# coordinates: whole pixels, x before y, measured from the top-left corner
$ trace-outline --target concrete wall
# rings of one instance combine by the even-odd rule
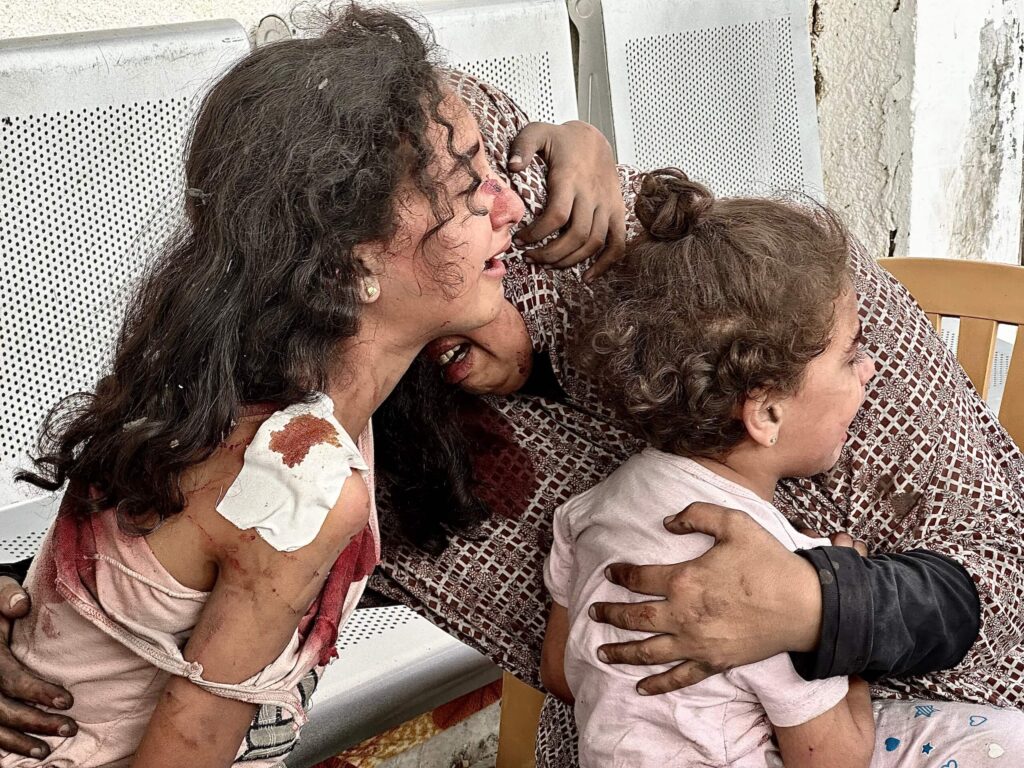
[[[949,255],[966,258],[1013,262],[1020,260],[1021,218],[1021,143],[1024,138],[1024,111],[1017,107],[1022,81],[1021,5],[1018,0],[974,0],[955,4],[921,2],[917,16],[917,72],[914,85],[913,182],[910,222],[910,252],[916,255]]]
[[[853,230],[875,256],[905,254],[908,235],[911,167],[911,92],[915,68],[914,49],[915,0],[812,0],[810,7],[812,50],[815,62],[824,178],[828,201],[844,215]]]
[[[1022,83],[1022,9],[1019,0],[809,0],[809,16],[816,67],[824,177],[829,201],[841,211],[874,254],[969,258],[1021,263],[1021,145],[1024,140],[1024,112],[1016,106]]]

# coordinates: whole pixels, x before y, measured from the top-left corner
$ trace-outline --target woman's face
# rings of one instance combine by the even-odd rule
[[[445,381],[472,394],[488,394],[505,395],[516,391],[524,386],[532,370],[532,343],[522,316],[510,302],[504,300],[498,316],[490,323],[464,335],[448,335],[434,341],[425,348],[424,354],[439,367]]]
[[[510,246],[512,228],[523,218],[524,204],[494,173],[487,162],[479,129],[462,101],[451,92],[441,106],[441,113],[454,127],[452,143],[456,151],[473,153],[471,165],[480,178],[479,185],[450,154],[446,129],[436,123],[429,132],[437,158],[431,171],[445,184],[453,215],[435,234],[427,234],[437,224],[428,200],[408,183],[397,207],[400,219],[397,231],[380,258],[381,269],[375,271],[380,282],[380,296],[373,306],[392,329],[421,344],[443,335],[467,332],[495,320],[504,301],[502,281],[506,269],[502,260]]]

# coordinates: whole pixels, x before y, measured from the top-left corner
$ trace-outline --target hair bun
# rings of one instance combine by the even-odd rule
[[[690,180],[681,170],[674,168],[664,168],[647,173],[641,179],[635,203],[635,214],[650,237],[657,240],[677,240],[691,233],[700,223],[714,202],[714,195],[706,186]]]

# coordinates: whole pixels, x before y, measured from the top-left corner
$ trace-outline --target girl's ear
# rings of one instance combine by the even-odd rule
[[[768,393],[756,392],[750,394],[743,403],[741,417],[748,434],[753,441],[762,447],[770,448],[776,445],[785,412],[785,400]]]
[[[378,276],[383,272],[384,264],[384,258],[386,251],[386,245],[379,243],[372,242],[358,244],[354,247],[352,252],[355,259],[360,263],[367,274],[374,276]]]
[[[383,259],[384,247],[377,243],[357,244],[352,251],[356,260],[361,264],[364,274],[360,281],[359,293],[361,302],[365,304],[374,303],[380,297],[381,289],[380,276],[383,272]]]

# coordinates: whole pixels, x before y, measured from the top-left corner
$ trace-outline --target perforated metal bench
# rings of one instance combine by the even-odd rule
[[[0,416],[0,563],[32,557],[57,509],[55,499],[13,484],[13,471],[28,464],[28,454],[46,411],[62,396],[93,387],[119,325],[126,292],[143,267],[147,246],[159,240],[180,210],[183,181],[182,161],[185,136],[203,90],[251,47],[239,23],[227,20],[0,42],[0,227],[2,314],[0,392],[6,407]],[[323,676],[301,744],[287,763],[292,766],[310,765],[374,734],[497,679],[501,673],[491,662],[403,606],[358,609],[337,640],[340,656]],[[540,119],[560,122],[576,117],[567,13],[559,0],[508,2],[428,2],[420,4],[453,64],[507,90],[520,105]],[[543,29],[518,46],[502,31],[510,22],[524,20]]]
[[[613,142],[619,161],[647,169],[675,165],[712,187],[719,195],[762,194],[779,189],[799,191],[822,199],[823,188],[812,64],[807,24],[807,3],[799,0],[568,0],[568,8],[579,33],[579,73],[580,115],[602,129]]]

